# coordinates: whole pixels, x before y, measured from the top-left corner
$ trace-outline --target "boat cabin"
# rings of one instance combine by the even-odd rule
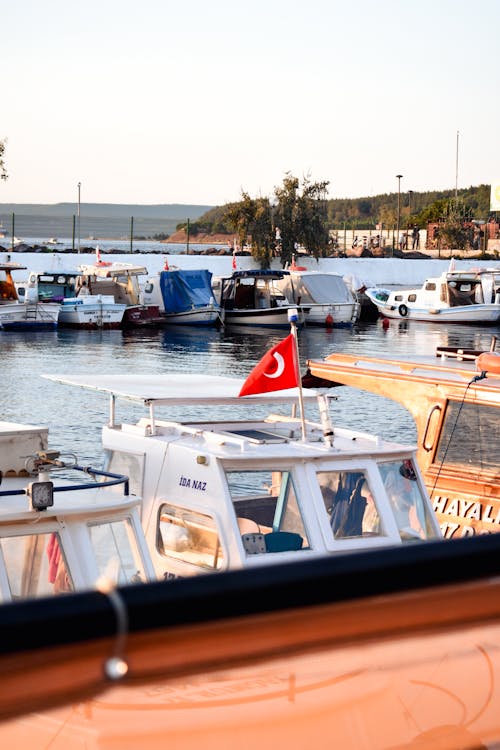
[[[0,263],[0,304],[10,303],[18,301],[19,298],[15,283],[12,276],[12,271],[19,270],[26,270],[26,267],[16,263]]]
[[[39,272],[31,271],[28,276],[28,281],[16,284],[20,299],[24,300],[30,293],[29,290],[35,290],[36,299],[43,302],[63,302],[64,299],[70,298],[74,298],[82,284],[82,273],[76,270],[69,270],[65,271],[47,271]]]
[[[130,306],[142,304],[139,278],[148,276],[148,271],[146,267],[123,263],[101,261],[93,265],[81,265],[79,270],[87,284],[90,294],[112,295],[116,301]]]
[[[142,522],[158,578],[185,577],[213,571],[261,565],[439,538],[440,534],[415,457],[414,448],[380,440],[375,436],[331,426],[328,395],[305,388],[302,398],[317,415],[314,422],[297,415],[298,389],[238,398],[243,380],[186,374],[179,376],[45,376],[51,379],[108,393],[110,397],[110,421],[102,430],[106,471],[128,475],[131,492],[142,498]],[[133,423],[117,422],[115,400],[123,398],[141,403],[148,409],[146,416]],[[165,407],[204,415],[192,421],[167,420],[159,416]],[[212,421],[208,419],[209,409],[216,412]]]
[[[155,577],[141,525],[138,508],[139,499],[128,494],[128,478],[77,465],[74,454],[64,454],[48,449],[48,429],[39,426],[0,422],[0,603],[36,597],[46,597],[79,590],[96,589],[104,579],[111,586],[150,581]],[[110,487],[119,488],[118,492],[111,491]],[[86,477],[82,482],[82,472]]]
[[[232,275],[221,279],[221,306],[225,309],[258,309],[271,308],[289,304],[283,292],[277,287],[277,282],[290,273],[286,271],[258,270],[260,271],[234,271]]]

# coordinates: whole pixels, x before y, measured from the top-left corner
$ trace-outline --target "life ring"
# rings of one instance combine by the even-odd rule
[[[487,372],[495,374],[500,374],[500,353],[496,352],[484,352],[476,358],[476,368],[482,372]]]
[[[402,317],[406,317],[408,314],[408,308],[405,304],[401,304],[398,308],[398,311],[401,316]]]

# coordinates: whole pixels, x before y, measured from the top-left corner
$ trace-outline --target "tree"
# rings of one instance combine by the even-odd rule
[[[4,158],[6,139],[0,141],[0,179],[5,181],[9,178],[5,167]]]

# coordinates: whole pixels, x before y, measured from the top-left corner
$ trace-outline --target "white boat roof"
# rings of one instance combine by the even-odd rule
[[[218,404],[223,405],[253,403],[296,403],[299,396],[299,389],[295,388],[249,396],[237,397],[245,379],[197,374],[176,373],[159,375],[142,375],[122,374],[98,375],[80,374],[72,375],[42,374],[44,378],[65,384],[93,390],[129,400],[141,402],[145,404],[169,405]],[[303,399],[315,399],[321,391],[313,389],[303,389]]]

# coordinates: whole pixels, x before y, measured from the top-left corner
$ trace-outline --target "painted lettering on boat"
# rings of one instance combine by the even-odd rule
[[[187,477],[180,475],[179,485],[187,488],[191,488],[202,492],[206,491],[206,482],[192,478]]]
[[[500,531],[500,521],[500,506],[498,502],[494,504],[482,503],[478,500],[474,500],[462,498],[451,498],[436,495],[433,499],[433,509],[440,518],[440,527],[443,534],[447,539],[456,536],[465,536],[477,534],[483,534]],[[445,520],[448,515],[451,520]],[[457,521],[451,521],[452,517]]]

